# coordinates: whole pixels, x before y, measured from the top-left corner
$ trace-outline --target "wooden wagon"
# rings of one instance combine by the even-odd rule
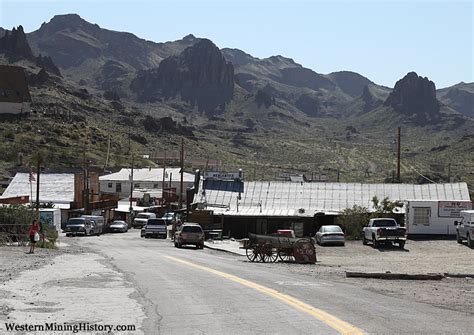
[[[310,238],[293,238],[280,236],[260,235],[250,233],[248,239],[242,240],[243,244],[241,248],[245,249],[247,258],[252,262],[275,262],[279,259],[284,262],[289,262],[294,261],[297,263],[316,263],[316,251],[314,241]]]

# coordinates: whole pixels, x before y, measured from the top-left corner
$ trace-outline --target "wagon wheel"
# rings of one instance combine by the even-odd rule
[[[260,261],[261,257],[260,253],[259,252],[259,247],[256,246],[256,247],[246,249],[246,255],[250,262]]]
[[[278,251],[278,256],[282,262],[290,262],[294,261],[294,256],[293,258],[292,250],[290,254],[287,249],[283,249]]]
[[[263,254],[262,252],[263,258],[263,262],[272,263],[276,262],[278,258],[278,254],[276,249],[271,247],[272,246],[266,246],[264,252]]]

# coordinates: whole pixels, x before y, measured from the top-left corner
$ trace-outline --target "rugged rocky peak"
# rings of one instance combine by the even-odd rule
[[[0,38],[0,52],[4,53],[10,57],[17,59],[34,59],[33,53],[29,45],[25,34],[22,26],[21,25],[17,27],[19,28],[14,28],[10,31],[5,31],[4,36]]]
[[[61,76],[60,70],[58,68],[54,63],[50,56],[42,56],[41,54],[36,58],[35,62],[37,66],[49,72],[58,76]]]
[[[203,111],[212,112],[218,107],[223,108],[226,103],[232,99],[234,86],[234,72],[233,65],[225,60],[219,49],[211,41],[203,39],[195,44],[185,49],[180,55],[168,57],[162,61],[157,69],[141,71],[133,81],[131,87],[141,100],[152,101],[161,98],[169,99],[178,97]]]
[[[196,40],[196,38],[193,34],[189,34],[185,36],[184,36],[182,40],[185,41],[192,41]]]
[[[258,60],[259,59],[255,58],[249,54],[248,54],[241,50],[237,49],[224,48],[221,51],[225,58],[232,63],[235,67],[244,66],[250,63]]]
[[[67,29],[71,31],[75,31],[79,29],[86,31],[99,31],[100,27],[96,24],[92,24],[83,19],[77,14],[65,14],[63,15],[57,15],[52,18],[48,23],[43,23],[38,31],[39,35],[46,34],[53,34],[59,31]]]
[[[262,61],[273,65],[276,66],[281,69],[290,67],[291,68],[295,67],[302,68],[302,66],[294,61],[293,59],[281,56],[282,55],[278,55],[276,56],[272,56],[268,58],[263,59]]]
[[[337,72],[329,73],[328,77],[334,81],[341,89],[342,91],[351,96],[354,97],[360,96],[363,92],[364,88],[365,87],[370,84],[374,84],[370,80],[364,77],[357,73],[349,71],[341,71]]]
[[[396,83],[394,88],[384,103],[385,106],[389,106],[393,108],[397,111],[410,117],[423,121],[427,121],[437,117],[440,108],[440,104],[436,97],[436,91],[435,84],[426,77],[419,76],[414,72],[410,72],[403,78]]]

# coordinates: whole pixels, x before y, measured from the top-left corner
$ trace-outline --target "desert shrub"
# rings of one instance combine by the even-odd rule
[[[340,216],[336,219],[336,224],[340,225],[346,235],[346,239],[351,240],[357,240],[362,238],[362,229],[367,223],[371,215],[367,208],[356,205],[355,204],[352,208],[348,208],[343,210]]]
[[[344,209],[341,214],[336,220],[336,224],[340,225],[344,232],[348,240],[357,240],[362,239],[362,232],[363,228],[371,218],[381,217],[394,218],[393,210],[398,207],[402,207],[403,203],[399,201],[390,201],[388,197],[385,198],[380,201],[375,195],[372,200],[374,212],[370,213],[367,208],[355,205],[351,208]]]
[[[0,207],[0,234],[4,237],[1,239],[5,241],[20,242],[24,242],[28,240],[28,230],[29,226],[33,220],[36,216],[35,212],[27,208],[22,206],[12,205],[13,206]]]

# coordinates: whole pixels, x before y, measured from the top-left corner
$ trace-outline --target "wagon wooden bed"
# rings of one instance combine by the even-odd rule
[[[316,252],[314,242],[311,238],[293,238],[280,236],[260,235],[250,233],[248,239],[242,240],[243,245],[241,248],[246,250],[246,255],[249,261],[254,262],[263,262],[272,263],[278,260],[285,262],[289,262],[296,261],[296,263],[316,263]]]

